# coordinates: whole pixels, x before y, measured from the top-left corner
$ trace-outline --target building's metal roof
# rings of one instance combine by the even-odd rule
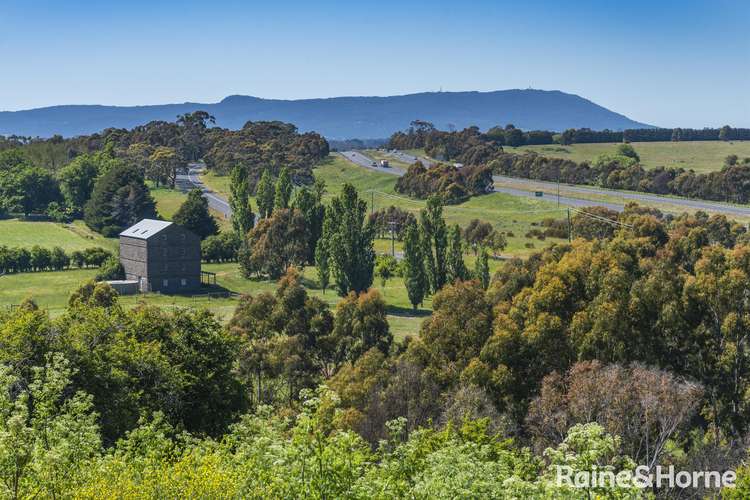
[[[149,219],[144,219],[120,233],[120,236],[122,236],[143,239],[147,239],[173,224],[173,222]]]

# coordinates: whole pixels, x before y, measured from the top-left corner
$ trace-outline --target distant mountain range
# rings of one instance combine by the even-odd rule
[[[64,105],[11,112],[0,112],[0,134],[47,137],[57,134],[67,137],[97,132],[109,127],[129,128],[155,120],[174,121],[178,115],[198,110],[205,110],[214,116],[219,126],[232,129],[241,128],[247,121],[276,120],[293,123],[302,131],[317,131],[329,139],[368,138],[386,138],[396,131],[407,129],[412,119],[431,121],[438,129],[463,128],[474,125],[484,130],[496,125],[514,124],[517,128],[560,131],[570,128],[582,128],[620,130],[631,128],[648,128],[652,126],[629,119],[579,96],[558,91],[516,90],[485,92],[432,92],[383,97],[345,97],[293,100],[266,99],[241,95],[230,96],[217,103],[190,103],[140,106]]]

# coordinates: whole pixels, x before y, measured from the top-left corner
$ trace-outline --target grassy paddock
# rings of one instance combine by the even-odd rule
[[[692,169],[698,172],[708,172],[722,169],[726,156],[734,154],[741,158],[750,157],[750,141],[684,141],[682,142],[635,142],[631,144],[639,155],[643,166],[649,168],[660,167],[658,166]],[[569,159],[578,162],[594,160],[600,154],[614,152],[619,143],[597,143],[595,144],[576,144],[565,146],[555,144],[551,145],[523,146],[517,148],[503,147],[507,151],[534,151],[545,156]]]
[[[208,169],[201,177],[201,179],[205,185],[210,189],[226,199],[229,199],[230,191],[230,177],[227,175],[219,175]]]
[[[152,187],[150,192],[156,203],[157,211],[160,216],[166,220],[170,220],[182,204],[187,198],[187,194],[177,189],[171,189],[163,187],[156,188]]]
[[[144,303],[167,308],[185,307],[204,308],[213,312],[223,322],[227,322],[231,317],[237,304],[237,298],[215,298],[208,295],[209,291],[228,291],[240,294],[255,294],[263,292],[274,292],[277,286],[275,282],[264,280],[249,280],[242,277],[238,264],[233,263],[219,264],[204,264],[202,269],[217,273],[217,288],[212,290],[205,289],[197,292],[192,296],[166,295],[154,293],[120,297],[121,304],[128,308]],[[0,276],[0,307],[9,307],[20,303],[27,298],[32,298],[42,308],[48,310],[52,317],[58,316],[65,310],[69,296],[78,286],[94,277],[97,271],[93,269],[77,269],[57,272],[22,273]],[[388,305],[388,319],[393,333],[398,338],[417,333],[422,319],[430,314],[431,299],[426,299],[423,309],[412,311],[402,280],[394,277],[383,288],[378,280],[374,285],[383,295]],[[304,270],[303,283],[310,295],[319,297],[333,307],[342,299],[332,290],[324,291],[318,287],[314,267],[308,267]]]
[[[69,252],[80,250],[91,247],[100,247],[112,250],[117,249],[117,240],[113,238],[106,238],[90,230],[82,221],[78,220],[70,224],[36,221],[27,221],[16,219],[0,220],[0,244],[15,247],[29,247],[37,245],[47,248],[58,246]]]

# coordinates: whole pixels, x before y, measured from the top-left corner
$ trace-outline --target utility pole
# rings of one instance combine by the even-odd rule
[[[557,206],[559,209],[560,205],[560,177],[561,171],[560,173],[560,169],[558,166],[557,185]]]
[[[392,255],[395,259],[395,229],[397,222],[392,220],[391,219],[388,223],[391,235],[392,251]]]
[[[374,212],[374,191],[371,191],[371,214],[375,213]]]
[[[572,227],[570,213],[570,208],[567,209],[568,230],[568,239],[570,243],[572,240]]]

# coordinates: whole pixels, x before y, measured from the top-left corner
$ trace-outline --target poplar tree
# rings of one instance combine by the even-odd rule
[[[272,177],[268,169],[264,169],[260,179],[256,187],[256,195],[259,213],[260,218],[266,218],[270,216],[273,210],[275,193],[274,185]]]
[[[490,275],[488,261],[488,252],[483,246],[480,250],[478,257],[475,264],[475,278],[480,282],[482,286],[485,290],[488,288],[490,280]]]
[[[468,272],[463,259],[463,247],[461,231],[457,224],[451,228],[448,239],[447,274],[447,278],[448,282],[454,282],[458,280],[465,280],[468,276]]]
[[[246,170],[241,166],[237,165],[232,169],[230,177],[230,185],[231,193],[229,203],[232,210],[232,214],[231,218],[234,230],[244,240],[249,230],[253,227],[255,218],[249,198],[250,192]]]
[[[418,229],[415,223],[408,225],[405,233],[404,242],[404,280],[410,302],[415,310],[423,301],[427,293],[428,284],[425,270],[424,257]]]
[[[330,255],[328,247],[328,243],[330,239],[331,230],[331,219],[328,215],[329,210],[326,208],[321,236],[318,240],[315,250],[315,262],[319,284],[324,293],[328,286],[330,281]]]
[[[325,208],[321,200],[322,192],[316,189],[311,189],[304,187],[296,192],[291,205],[292,209],[297,210],[301,213],[307,227],[309,238],[307,244],[307,264],[313,264],[315,259],[315,254],[317,243],[321,236],[325,214]]]
[[[447,278],[446,253],[447,247],[447,231],[445,222],[442,215],[443,207],[441,198],[434,196],[427,199],[427,207],[420,214],[420,235],[422,242],[422,246],[425,257],[425,266],[430,287],[434,294],[445,285]]]
[[[275,210],[289,208],[293,187],[290,175],[288,169],[286,167],[282,168],[276,183],[275,188],[274,203],[273,205]]]
[[[327,252],[328,263],[339,294],[343,296],[352,291],[359,293],[366,290],[372,285],[375,254],[373,246],[374,234],[374,226],[367,219],[367,203],[359,197],[354,187],[350,184],[345,184],[341,194],[333,199],[326,213],[323,236],[318,242],[325,247],[320,252]]]

